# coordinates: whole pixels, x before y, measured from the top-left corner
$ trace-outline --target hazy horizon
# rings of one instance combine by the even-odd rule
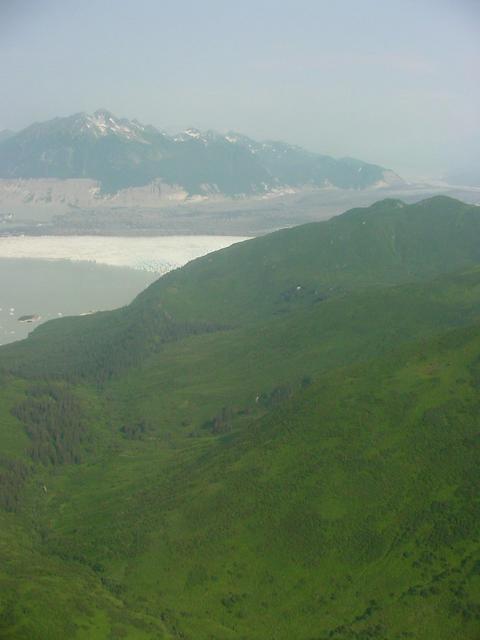
[[[170,132],[193,126],[202,129],[235,130],[258,139],[280,139],[327,155],[356,157],[391,168],[407,178],[415,176],[441,177],[444,173],[477,165],[480,140],[480,89],[477,78],[480,59],[480,5],[472,1],[407,2],[345,1],[333,7],[327,2],[246,2],[241,6],[213,0],[202,5],[141,0],[134,4],[94,0],[85,8],[70,1],[47,0],[40,6],[30,0],[4,1],[0,7],[0,82],[7,99],[0,105],[0,129],[18,130],[34,122],[104,107],[120,117],[134,118]]]

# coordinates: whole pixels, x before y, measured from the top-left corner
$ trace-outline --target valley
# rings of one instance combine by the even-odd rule
[[[367,188],[360,190],[324,188],[301,188],[255,196],[226,197],[219,194],[167,200],[162,199],[152,186],[141,188],[135,197],[133,189],[124,190],[112,195],[107,194],[91,196],[99,190],[99,184],[88,180],[33,179],[12,181],[0,179],[0,212],[8,212],[8,216],[0,224],[0,235],[94,235],[109,236],[224,235],[257,236],[282,228],[328,219],[354,206],[368,206],[380,199],[388,197],[399,198],[409,203],[440,194],[475,204],[480,201],[480,192],[478,188],[457,187],[446,184],[406,184],[400,187]]]

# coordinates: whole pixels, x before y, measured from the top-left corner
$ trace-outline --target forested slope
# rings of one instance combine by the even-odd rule
[[[435,197],[410,206],[396,200],[385,200],[363,209],[355,209],[329,221],[304,225],[251,240],[208,255],[164,276],[144,291],[130,306],[116,311],[99,313],[89,316],[50,322],[41,326],[23,343],[1,349],[0,366],[23,375],[56,375],[103,380],[128,367],[164,344],[191,335],[244,326],[303,308],[310,309],[329,299],[370,288],[431,279],[438,275],[469,268],[480,262],[480,209],[446,197]]]
[[[478,638],[480,623],[478,468],[479,460],[480,285],[479,210],[448,199],[435,199],[410,206],[391,201],[348,213],[333,221],[279,232],[200,259],[159,280],[124,310],[46,323],[26,341],[0,349],[0,637],[23,640],[135,638],[365,640]]]

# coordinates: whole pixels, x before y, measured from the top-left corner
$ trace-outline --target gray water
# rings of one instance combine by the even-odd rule
[[[25,338],[40,323],[59,316],[76,315],[91,311],[113,309],[127,304],[141,291],[152,282],[158,278],[158,274],[124,267],[114,267],[83,262],[72,262],[65,260],[51,261],[41,260],[0,258],[0,345]],[[32,324],[23,324],[18,322],[18,318],[23,315],[40,315],[41,320]]]

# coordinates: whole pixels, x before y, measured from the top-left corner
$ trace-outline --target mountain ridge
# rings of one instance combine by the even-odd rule
[[[98,181],[102,193],[115,193],[123,189],[141,187],[157,182],[184,191],[187,196],[203,196],[222,195],[228,197],[265,194],[282,189],[298,189],[303,187],[355,189],[403,184],[401,178],[388,169],[352,158],[335,159],[329,156],[307,151],[297,146],[277,141],[258,142],[235,131],[221,134],[212,130],[204,132],[192,128],[171,136],[150,125],[144,125],[134,119],[117,118],[107,110],[102,109],[90,114],[83,112],[38,123],[34,123],[19,132],[0,138],[0,179],[89,179]]]
[[[445,273],[468,269],[480,262],[480,249],[476,239],[480,234],[480,207],[462,203],[446,196],[437,196],[408,206],[397,200],[387,199],[370,207],[353,209],[327,221],[307,224],[255,238],[209,254],[163,276],[145,290],[126,308],[84,317],[47,322],[33,331],[27,341],[3,349],[4,358],[8,353],[20,364],[22,352],[30,352],[35,362],[52,363],[62,371],[73,371],[68,363],[75,362],[84,376],[89,361],[95,362],[103,376],[130,361],[129,348],[139,357],[167,341],[194,334],[221,330],[246,325],[298,309],[316,307],[327,300],[371,288],[380,288],[410,282],[422,282]],[[25,372],[31,365],[25,363],[20,368]],[[69,351],[62,352],[63,345],[70,345]],[[72,343],[70,334],[78,336]]]

